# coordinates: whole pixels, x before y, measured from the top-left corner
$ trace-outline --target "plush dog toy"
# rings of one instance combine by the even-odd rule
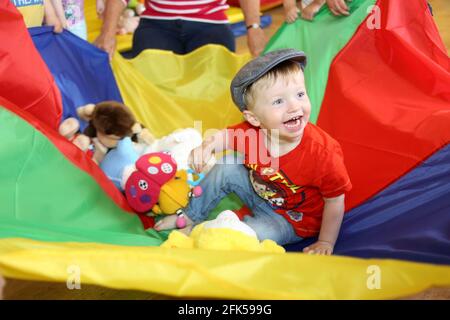
[[[199,224],[194,228],[189,236],[176,230],[171,232],[168,239],[160,247],[173,248],[193,248],[215,250],[254,251],[277,253],[281,253],[285,252],[284,248],[278,245],[272,240],[259,241],[256,234],[253,229],[240,220],[234,212],[228,210],[219,214],[216,219]]]

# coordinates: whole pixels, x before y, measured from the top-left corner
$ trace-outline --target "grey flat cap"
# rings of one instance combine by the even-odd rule
[[[277,65],[286,60],[290,60],[299,62],[303,70],[306,65],[306,56],[304,52],[293,49],[281,49],[279,50],[273,51],[258,57],[252,60],[242,67],[231,82],[231,93],[233,101],[239,108],[243,112],[246,108],[244,98],[244,94],[247,87],[256,81]]]

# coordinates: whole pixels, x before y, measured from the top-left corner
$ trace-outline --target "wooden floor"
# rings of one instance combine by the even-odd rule
[[[152,293],[128,290],[115,290],[97,286],[82,285],[82,290],[67,290],[65,283],[57,283],[26,281],[7,279],[4,295],[4,299],[105,299],[109,299],[113,300],[120,299],[142,299],[146,300],[161,299],[172,299],[169,297]],[[433,7],[434,17],[448,51],[450,50],[450,0],[429,0]],[[450,288],[434,288],[410,297],[405,297],[405,299],[445,299],[450,300]],[[276,8],[269,12],[272,16],[273,22],[270,28],[266,29],[266,33],[268,37],[272,36],[283,21],[282,8]],[[237,43],[237,52],[242,53],[247,52],[245,37],[240,37]]]

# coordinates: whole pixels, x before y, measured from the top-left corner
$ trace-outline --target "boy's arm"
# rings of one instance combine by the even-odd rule
[[[283,0],[283,4],[285,19],[287,23],[293,23],[297,18],[300,11],[298,7],[297,6],[296,0]]]
[[[54,26],[54,32],[56,33],[60,33],[63,31],[63,27],[61,22],[58,17],[52,4],[51,0],[44,0],[44,15],[45,25],[52,26]]]
[[[344,203],[345,195],[343,194],[333,198],[324,198],[324,208],[322,220],[322,224],[317,242],[305,248],[304,248],[303,252],[312,254],[312,253],[324,255],[331,255],[333,251],[340,229],[342,222],[345,209],[345,201]]]

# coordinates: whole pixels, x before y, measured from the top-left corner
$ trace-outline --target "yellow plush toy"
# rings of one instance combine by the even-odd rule
[[[284,253],[285,249],[271,240],[259,241],[255,232],[246,224],[239,220],[238,216],[232,211],[226,210],[218,215],[216,219],[199,224],[194,228],[189,236],[175,230],[170,233],[169,238],[160,246],[168,248],[192,248],[217,250],[252,251],[278,253]]]
[[[190,187],[188,183],[188,176],[186,170],[180,170],[176,173],[175,177],[170,180],[161,187],[161,191],[159,196],[158,203],[153,207],[152,212],[156,214],[175,214],[180,209],[184,208],[188,204],[190,191]]]

